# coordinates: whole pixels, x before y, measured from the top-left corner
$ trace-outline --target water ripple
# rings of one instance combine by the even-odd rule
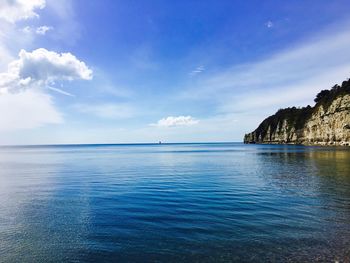
[[[350,261],[350,151],[340,148],[267,145],[247,145],[231,143],[214,143],[210,144],[192,144],[96,145],[8,147],[0,147],[0,262],[112,262],[233,262],[271,262]]]

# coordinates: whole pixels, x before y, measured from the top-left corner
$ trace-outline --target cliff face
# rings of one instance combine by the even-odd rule
[[[280,110],[274,115],[269,117],[262,122],[256,130],[245,135],[244,140],[245,143],[265,143],[288,144],[323,145],[350,145],[350,81],[344,81],[341,87],[336,85],[329,91],[322,91],[315,100],[318,103],[313,107],[307,107],[299,109],[294,107]]]

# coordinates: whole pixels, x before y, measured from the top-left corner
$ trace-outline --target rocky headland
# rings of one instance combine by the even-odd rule
[[[309,106],[301,108],[293,107],[279,110],[273,115],[265,119],[253,132],[249,133],[244,136],[244,143],[288,144],[321,145],[331,145],[350,146],[350,80],[343,82],[341,86],[336,85],[329,90],[322,90],[315,98],[315,104],[313,107]]]

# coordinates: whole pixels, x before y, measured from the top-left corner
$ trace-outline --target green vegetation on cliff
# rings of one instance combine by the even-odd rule
[[[343,81],[342,85],[341,86],[337,85],[333,86],[330,90],[323,90],[317,94],[316,98],[314,100],[316,103],[315,107],[321,106],[322,105],[326,110],[329,106],[337,97],[342,96],[346,94],[350,94],[350,80],[347,81]]]
[[[265,137],[268,131],[269,126],[270,128],[270,133],[276,132],[277,128],[280,129],[283,123],[283,121],[287,121],[287,129],[289,130],[294,127],[298,129],[302,128],[311,115],[313,111],[312,107],[308,105],[307,107],[299,108],[294,107],[283,109],[278,110],[277,113],[265,119],[259,126],[255,131],[257,137]]]

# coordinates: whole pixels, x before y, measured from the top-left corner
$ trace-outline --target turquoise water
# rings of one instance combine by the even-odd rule
[[[317,261],[350,261],[350,151],[345,149],[270,145],[245,145],[237,143],[206,144],[116,145],[101,145],[0,147],[0,262],[212,262]]]

